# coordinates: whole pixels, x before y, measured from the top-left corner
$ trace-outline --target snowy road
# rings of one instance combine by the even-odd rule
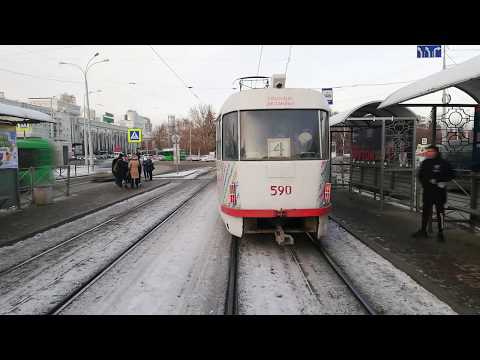
[[[215,185],[211,184],[208,188],[154,232],[144,241],[66,308],[61,314],[223,314],[226,288],[230,238],[216,210],[217,204]]]
[[[153,226],[162,220],[179,204],[189,198],[205,185],[209,180],[187,181],[175,191],[168,192],[163,197],[139,209],[129,216],[120,218],[57,249],[19,268],[0,276],[0,314],[43,314],[51,311],[97,272],[105,267],[125,249],[135,242]]]

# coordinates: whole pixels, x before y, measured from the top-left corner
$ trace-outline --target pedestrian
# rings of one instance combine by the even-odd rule
[[[121,165],[121,173],[120,175],[122,179],[122,182],[125,188],[129,187],[128,186],[127,184],[130,182],[129,179],[128,163],[129,161],[127,156],[125,154],[121,162],[119,162],[119,165]]]
[[[147,160],[147,171],[148,177],[150,180],[151,182],[153,179],[153,171],[155,167],[154,166],[151,156],[149,156]]]
[[[442,242],[445,238],[443,233],[445,221],[445,211],[444,207],[447,199],[447,194],[446,183],[454,179],[455,173],[450,163],[442,157],[438,147],[431,145],[426,148],[426,158],[421,164],[418,174],[418,178],[423,188],[422,228],[411,236],[417,238],[424,238],[428,237],[427,230],[428,221],[432,218],[433,210],[433,205],[435,205],[438,222],[438,232],[437,236],[438,240]]]
[[[131,180],[131,188],[133,189],[135,183],[135,186],[138,190],[139,185],[140,169],[140,161],[138,160],[136,155],[135,154],[130,162],[129,161],[128,167]]]
[[[122,186],[122,178],[120,175],[120,166],[118,162],[123,161],[122,159],[122,155],[124,154],[119,154],[117,158],[115,158],[112,162],[112,172],[115,178],[115,184],[121,188]]]
[[[143,177],[146,179],[144,180],[148,180],[148,161],[146,156],[144,156],[142,160],[143,170]]]

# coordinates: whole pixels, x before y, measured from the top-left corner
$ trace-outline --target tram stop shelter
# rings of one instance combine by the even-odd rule
[[[372,194],[375,200],[379,197],[381,210],[387,196],[404,203],[412,209],[415,205],[415,151],[416,125],[417,115],[405,107],[394,105],[378,110],[381,100],[364,103],[346,112],[333,115],[330,120],[331,147],[332,151],[331,174],[331,181],[334,187],[348,187],[350,193],[364,193]]]
[[[480,167],[480,55],[469,60],[442,71],[433,74],[401,88],[390,95],[378,106],[378,110],[386,110],[393,106],[406,108],[421,107],[431,108],[430,117],[430,123],[426,131],[428,142],[439,147],[444,158],[451,162],[457,173],[457,178],[449,184],[446,211],[447,221],[469,223],[470,227],[478,224],[480,213],[478,206]],[[450,103],[448,97],[440,103],[407,103],[405,102],[449,88],[457,88],[471,97],[473,103],[463,104]],[[418,195],[422,189],[418,185]]]
[[[53,122],[49,115],[32,109],[0,103],[0,209],[4,208],[8,208],[12,206],[20,207],[20,203],[18,179],[18,151],[16,137],[16,128],[18,124],[29,124],[36,123]]]

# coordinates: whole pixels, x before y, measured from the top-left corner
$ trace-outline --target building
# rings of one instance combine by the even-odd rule
[[[132,110],[128,110],[124,117],[122,121],[122,125],[128,128],[138,128],[142,129],[142,140],[141,149],[146,150],[153,150],[153,145],[152,124],[150,119],[146,117],[139,115],[136,111]]]
[[[67,94],[63,94],[58,97],[42,98],[31,98],[24,102],[2,98],[0,98],[0,102],[22,107],[28,108],[42,112],[52,117],[53,124],[46,123],[36,124],[32,124],[30,131],[19,131],[20,136],[49,138],[54,142],[56,150],[57,160],[57,165],[62,165],[67,164],[69,159],[74,155],[85,155],[84,142],[84,123],[88,131],[88,121],[81,116],[82,110],[80,106],[76,105],[76,101],[75,97]],[[137,144],[129,144],[127,140],[128,132],[128,128],[111,123],[95,120],[95,111],[91,110],[91,118],[90,129],[92,136],[92,146],[94,154],[106,153],[112,153],[116,151],[129,152],[135,152],[137,148]],[[113,114],[106,113],[105,115],[111,115],[113,120]]]

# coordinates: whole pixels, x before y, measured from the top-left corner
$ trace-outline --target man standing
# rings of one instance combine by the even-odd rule
[[[115,178],[115,184],[121,188],[122,188],[122,181],[123,179],[121,173],[121,169],[120,171],[121,165],[117,163],[120,161],[122,161],[122,158],[123,154],[119,154],[117,158],[115,158],[112,162],[112,172]]]
[[[426,148],[426,159],[421,163],[418,175],[418,178],[422,185],[423,189],[423,199],[422,222],[421,230],[411,235],[416,238],[424,238],[428,237],[427,232],[427,224],[433,213],[433,205],[435,205],[438,221],[438,233],[437,237],[439,241],[444,241],[443,228],[444,230],[445,213],[444,206],[446,202],[447,192],[445,184],[455,178],[455,173],[449,162],[442,158],[437,146],[430,146]]]
[[[146,161],[147,173],[148,177],[150,180],[151,182],[153,179],[153,174],[154,166],[153,162],[150,156],[149,155]]]

